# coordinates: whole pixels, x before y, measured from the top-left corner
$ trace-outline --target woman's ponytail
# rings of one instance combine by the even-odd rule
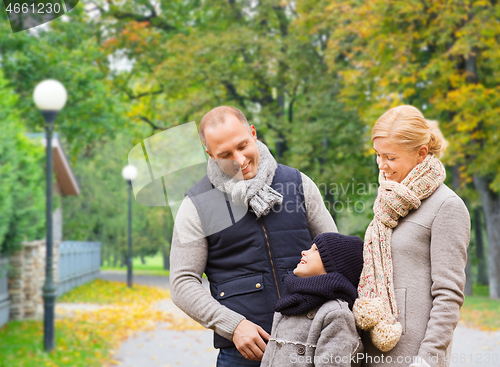
[[[429,152],[440,158],[448,145],[448,144],[438,126],[437,121],[426,120],[423,115],[417,108],[408,105],[404,105],[390,109],[378,119],[372,130],[372,141],[377,138],[388,138],[392,140],[394,144],[410,151],[417,149],[423,145],[428,147]]]
[[[431,120],[427,120],[429,127],[430,136],[429,141],[427,144],[430,153],[434,154],[435,156],[439,158],[442,156],[448,145],[448,144],[438,126],[438,122]]]

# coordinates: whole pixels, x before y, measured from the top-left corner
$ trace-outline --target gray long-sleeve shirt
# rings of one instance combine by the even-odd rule
[[[211,329],[227,339],[231,340],[235,329],[245,317],[222,305],[212,297],[202,285],[202,276],[205,270],[208,254],[208,243],[204,234],[199,216],[195,206],[189,197],[185,197],[176,216],[170,256],[170,286],[172,299],[175,304],[188,315],[203,326]],[[337,232],[337,228],[330,214],[324,204],[322,196],[316,184],[307,176],[301,173],[303,184],[307,224],[312,238],[321,233],[328,232]]]

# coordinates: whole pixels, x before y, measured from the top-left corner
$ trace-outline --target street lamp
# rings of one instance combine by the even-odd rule
[[[132,181],[138,176],[138,171],[136,167],[132,165],[128,165],[122,169],[122,174],[123,178],[127,181],[128,185],[128,245],[127,268],[127,281],[128,287],[132,287],[132,231],[131,227],[132,215],[131,207],[132,201],[131,202]]]
[[[56,294],[56,288],[53,278],[53,234],[52,217],[53,213],[52,180],[53,175],[52,160],[52,138],[54,127],[54,121],[59,112],[65,105],[67,98],[67,93],[63,85],[59,82],[55,80],[44,80],[35,87],[33,96],[35,104],[41,112],[45,120],[46,142],[46,238],[46,274],[45,283],[43,289],[44,311],[44,351],[49,352],[54,349],[54,313]]]

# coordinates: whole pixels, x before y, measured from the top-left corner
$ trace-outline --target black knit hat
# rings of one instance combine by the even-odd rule
[[[316,245],[318,249],[325,269],[327,273],[338,272],[344,276],[357,288],[363,265],[363,241],[357,236],[348,236],[332,232],[327,233],[323,233],[315,237],[313,241]]]

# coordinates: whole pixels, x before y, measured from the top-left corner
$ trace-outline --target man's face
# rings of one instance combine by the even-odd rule
[[[257,170],[260,156],[256,142],[257,138],[255,128],[252,124],[249,131],[247,127],[234,116],[228,114],[225,118],[225,122],[214,127],[205,129],[204,133],[207,146],[207,152],[211,158],[216,160],[223,171],[230,176],[235,178],[243,176],[245,180],[253,178],[257,174]]]

